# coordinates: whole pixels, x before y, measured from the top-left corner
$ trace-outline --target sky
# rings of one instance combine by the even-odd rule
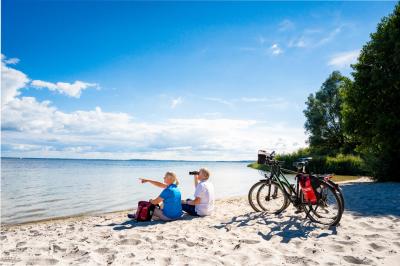
[[[209,160],[250,160],[256,158],[258,149],[287,153],[307,146],[303,112],[308,95],[317,91],[332,71],[337,70],[350,77],[351,69],[350,64],[356,62],[359,52],[380,20],[392,12],[396,2],[190,2],[66,1],[2,0],[1,20],[1,93],[1,156],[8,157],[139,159]]]

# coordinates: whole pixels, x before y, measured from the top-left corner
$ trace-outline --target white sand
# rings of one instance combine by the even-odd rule
[[[375,265],[400,265],[400,184],[353,183],[344,185],[347,209],[339,226],[331,229],[316,226],[304,219],[304,214],[294,214],[292,206],[280,216],[269,216],[253,212],[249,206],[245,197],[237,197],[217,201],[216,215],[211,217],[190,219],[188,217],[178,221],[168,222],[133,223],[125,218],[126,212],[114,213],[91,217],[80,217],[14,226],[3,226],[1,230],[1,265],[35,265],[72,264],[103,265],[107,264],[124,265],[136,264],[145,265],[264,265],[352,265],[356,264]]]

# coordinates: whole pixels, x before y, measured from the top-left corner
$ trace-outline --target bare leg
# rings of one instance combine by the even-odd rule
[[[163,214],[162,210],[158,208],[155,208],[153,215],[153,218],[157,218],[164,221],[171,221],[171,219],[167,217]]]

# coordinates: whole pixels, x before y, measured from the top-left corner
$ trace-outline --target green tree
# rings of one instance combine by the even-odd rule
[[[322,85],[319,91],[314,94],[310,94],[307,100],[304,112],[306,119],[305,128],[309,135],[309,144],[312,153],[323,155],[327,154],[332,155],[342,152],[346,153],[353,150],[353,147],[344,132],[342,115],[341,111],[342,101],[342,95],[341,91],[345,87],[349,86],[352,82],[346,77],[342,76],[338,70],[331,73],[331,74]]]
[[[399,167],[400,157],[400,3],[398,3],[391,15],[383,18],[377,27],[377,31],[371,34],[371,39],[362,49],[357,63],[352,66],[354,70],[352,74],[354,78],[353,84],[344,90],[344,104],[343,108],[344,124],[346,131],[360,143],[356,149],[362,153],[373,176],[382,181],[396,180],[400,181]]]

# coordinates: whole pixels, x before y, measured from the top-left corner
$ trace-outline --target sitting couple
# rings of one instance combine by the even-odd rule
[[[163,207],[154,209],[153,218],[157,218],[164,221],[176,220],[182,216],[182,211],[184,211],[190,215],[195,216],[206,216],[211,214],[214,208],[214,188],[212,184],[209,180],[210,173],[207,169],[202,168],[197,172],[195,172],[194,179],[195,189],[194,200],[186,199],[188,200],[181,200],[181,193],[178,187],[179,183],[176,174],[172,172],[168,172],[165,174],[163,183],[148,179],[141,179],[141,183],[150,183],[155,186],[162,188],[164,189],[157,198],[149,200],[152,205],[159,205],[161,202]],[[131,214],[127,217],[134,218]]]

